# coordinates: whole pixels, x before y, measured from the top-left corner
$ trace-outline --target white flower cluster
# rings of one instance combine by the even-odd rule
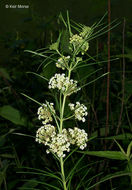
[[[36,142],[38,142],[48,146],[49,147],[46,152],[48,152],[46,153],[52,152],[56,154],[57,154],[58,157],[65,157],[64,151],[65,153],[65,151],[69,152],[70,150],[70,144],[68,136],[67,131],[66,129],[63,129],[61,134],[59,133],[57,134],[55,130],[55,127],[52,125],[49,124],[45,125],[38,129],[36,135]]]
[[[82,104],[79,103],[81,102],[76,102],[76,105],[71,103],[68,104],[71,110],[74,111],[75,117],[77,119],[80,121],[85,122],[86,121],[85,116],[89,115],[88,114],[87,109],[87,107]]]
[[[62,56],[64,57],[60,57],[56,63],[56,67],[61,68],[62,68],[64,71],[66,67],[67,69],[70,58],[70,56]]]
[[[76,144],[82,151],[87,145],[88,137],[88,136],[84,129],[80,129],[76,127],[73,129],[69,128],[68,131],[69,131],[70,139],[70,143],[74,145]]]
[[[89,48],[89,43],[79,34],[80,35],[76,34],[74,35],[70,38],[70,43],[72,46],[74,46],[70,48],[72,50],[73,47],[74,47],[74,49],[78,49],[78,54],[79,52],[80,51],[81,51],[83,56],[84,52],[86,52]]]
[[[68,130],[64,129],[63,128],[62,133],[56,133],[55,128],[53,125],[47,124],[37,130],[36,137],[36,142],[38,142],[48,146],[47,153],[51,152],[55,153],[58,157],[65,157],[65,153],[63,152],[69,152],[70,150],[70,145],[76,145],[82,150],[87,146],[88,136],[84,129],[82,130],[76,127],[74,129],[70,129],[70,127]]]
[[[59,132],[54,138],[53,136],[52,141],[50,145],[49,146],[49,150],[54,153],[57,154],[58,157],[65,157],[64,151],[65,153],[65,151],[69,152],[70,150],[70,144],[69,139],[67,134],[67,130],[65,129],[63,129],[61,135]]]
[[[56,135],[55,128],[53,125],[47,124],[43,126],[38,129],[36,133],[36,142],[43,143],[45,145],[49,145],[53,137]]]
[[[79,88],[77,88],[77,81],[72,80],[74,79],[68,79],[70,78],[66,77],[64,73],[62,74],[54,74],[56,75],[52,77],[49,82],[49,89],[54,89],[56,88],[62,91],[63,94],[70,95],[73,93],[78,91],[79,90],[81,89]]]
[[[55,104],[47,102],[45,103],[47,104],[44,104],[40,107],[39,108],[37,114],[38,114],[38,118],[39,120],[43,120],[42,123],[45,124],[51,122],[52,122],[53,118],[52,120],[51,112],[55,113],[55,110],[53,106]]]

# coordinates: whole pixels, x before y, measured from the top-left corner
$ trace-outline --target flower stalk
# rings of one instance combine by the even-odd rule
[[[63,120],[65,106],[66,98],[68,96],[64,95],[63,100],[62,106],[60,114],[60,133],[62,133],[63,125],[63,124],[64,118]],[[64,190],[67,190],[65,177],[64,166],[63,158],[61,156],[60,161],[61,173],[63,184]],[[68,78],[70,81],[71,71],[72,70],[69,70],[68,74]]]
[[[61,156],[60,161],[61,173],[63,184],[64,190],[67,190],[66,182],[65,177],[64,166],[64,162],[62,157]]]
[[[63,125],[63,118],[65,105],[66,99],[66,95],[64,95],[63,100],[61,111],[60,116],[60,133],[62,133]]]

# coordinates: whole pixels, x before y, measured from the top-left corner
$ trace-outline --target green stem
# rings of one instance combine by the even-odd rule
[[[67,94],[66,96],[64,93],[62,107],[60,109],[60,134],[62,131],[63,125],[63,121],[64,111]],[[69,70],[68,75],[69,80],[71,75],[71,70]],[[61,96],[60,97],[61,99]],[[60,102],[61,102],[61,101],[60,100]]]
[[[65,105],[66,99],[66,95],[64,95],[63,100],[61,111],[60,118],[60,132],[62,132],[63,124],[63,118]]]
[[[63,184],[64,190],[67,190],[65,176],[64,169],[64,165],[63,158],[61,156],[60,161],[61,171]]]
[[[63,119],[64,113],[64,112],[66,100],[67,95],[65,93],[63,97],[62,106],[61,103],[61,99],[60,101],[60,125],[59,132],[62,133],[63,125],[64,117]],[[64,162],[62,157],[61,156],[60,161],[61,172],[63,184],[64,190],[67,190],[65,177],[64,168]],[[69,70],[68,75],[69,80],[71,75],[71,70]],[[61,98],[61,94],[60,97]]]

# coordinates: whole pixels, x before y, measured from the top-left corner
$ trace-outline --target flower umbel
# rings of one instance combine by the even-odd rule
[[[49,82],[49,89],[56,89],[56,88],[60,90],[61,90],[62,93],[67,95],[68,96],[75,92],[76,92],[81,89],[77,87],[77,81],[72,80],[74,79],[69,79],[69,78],[65,76],[64,72],[63,74],[54,74],[56,75],[52,77]]]
[[[85,116],[87,116],[88,115],[87,108],[85,105],[81,104],[79,103],[81,102],[76,102],[76,105],[71,103],[69,103],[69,106],[72,111],[74,111],[75,117],[77,119],[80,121],[85,122],[86,118],[85,120]]]
[[[47,102],[45,103],[47,104],[42,104],[42,105],[38,110],[37,115],[38,113],[38,118],[39,120],[43,120],[42,123],[45,124],[51,122],[52,122],[53,118],[52,120],[51,112],[55,113],[55,111],[53,105],[55,104]]]
[[[88,136],[84,129],[80,129],[76,127],[74,127],[74,129],[69,128],[68,131],[69,131],[69,135],[70,143],[74,145],[76,144],[82,151],[87,145],[88,137]]]
[[[71,45],[70,49],[73,50],[78,50],[76,53],[78,54],[81,50],[82,55],[87,51],[89,47],[89,43],[84,39],[86,38],[83,38],[83,36],[77,34],[73,35],[70,39],[70,43]]]
[[[53,125],[47,124],[43,126],[38,129],[36,133],[36,142],[43,143],[45,145],[49,145],[52,140],[52,139],[56,134],[55,127]]]
[[[58,157],[65,157],[64,151],[65,153],[65,151],[68,152],[70,151],[70,143],[68,137],[67,131],[68,130],[64,129],[63,128],[62,133],[58,133],[57,135],[53,137],[51,142],[49,146],[49,151],[53,152],[53,153],[57,154]]]
[[[64,70],[66,69],[64,68],[68,68],[68,64],[70,59],[70,56],[64,56],[60,57],[56,63],[56,67],[60,68]]]

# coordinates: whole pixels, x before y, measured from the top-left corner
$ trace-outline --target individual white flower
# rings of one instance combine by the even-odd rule
[[[56,89],[56,88],[60,90],[61,90],[62,93],[67,95],[71,95],[73,93],[78,91],[79,90],[81,89],[79,88],[77,88],[77,81],[72,80],[74,79],[68,79],[70,78],[66,77],[64,73],[62,74],[56,74],[50,79],[49,84],[49,89]]]
[[[75,105],[72,103],[70,103],[68,104],[71,110],[74,110],[75,109]]]
[[[51,112],[55,113],[55,111],[53,105],[55,104],[47,102],[45,103],[47,104],[44,104],[40,107],[38,109],[38,113],[37,111],[38,117],[39,120],[43,120],[43,122],[41,123],[45,124],[51,122],[52,122],[53,118],[52,120]]]
[[[51,152],[47,149],[46,152],[48,154]]]
[[[88,136],[88,135],[85,131],[84,129],[80,129],[76,127],[73,129],[70,128],[68,129],[69,133],[69,139],[71,144],[76,145],[82,150],[87,146]]]
[[[62,68],[64,71],[66,67],[67,69],[70,58],[70,56],[63,56],[61,57],[60,57],[56,63],[56,67],[61,68]]]
[[[36,142],[43,143],[45,145],[49,145],[52,139],[56,134],[55,127],[53,125],[47,124],[43,126],[38,129],[36,133]]]
[[[76,102],[76,105],[71,103],[68,104],[71,110],[74,111],[75,117],[77,119],[80,121],[85,122],[86,118],[85,120],[85,116],[89,115],[88,114],[87,109],[87,107],[82,104],[79,103],[81,102]]]
[[[51,143],[49,145],[49,151],[53,152],[53,153],[57,154],[58,157],[65,157],[65,153],[64,153],[65,151],[68,152],[70,151],[70,145],[68,137],[67,131],[68,130],[64,129],[63,128],[62,133],[58,133],[57,135],[53,137]]]

